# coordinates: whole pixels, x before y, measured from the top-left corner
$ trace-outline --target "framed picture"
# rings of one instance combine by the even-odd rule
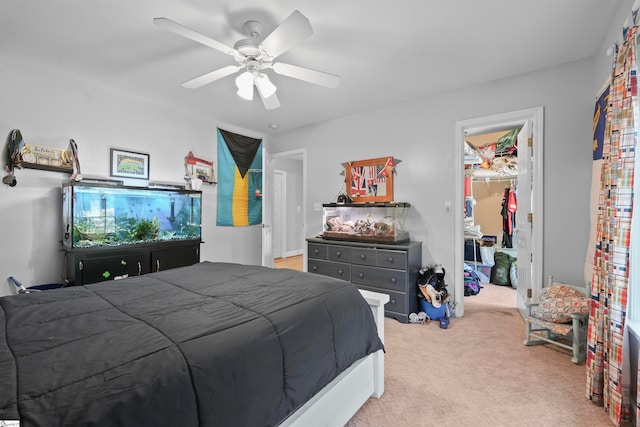
[[[345,184],[347,196],[355,203],[378,202],[390,202],[394,200],[393,189],[393,174],[395,165],[393,157],[378,158],[358,161],[354,161],[345,163]]]
[[[112,148],[110,150],[111,155],[110,166],[111,164],[110,176],[114,177],[118,177],[138,179],[149,180],[149,162],[150,158],[149,154],[128,151]]]

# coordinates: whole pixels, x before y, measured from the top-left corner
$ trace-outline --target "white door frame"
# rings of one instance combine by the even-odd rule
[[[275,177],[280,175],[280,199],[276,201],[274,197],[274,220],[272,238],[272,242],[274,250],[273,252],[274,258],[285,258],[287,253],[285,250],[287,237],[287,229],[284,225],[286,222],[286,179],[287,175],[285,171],[274,169],[274,195],[276,190]],[[276,209],[279,209],[280,215],[280,222],[279,226],[276,226],[275,221],[275,215]],[[276,242],[279,244],[279,252],[275,252]]]
[[[303,220],[302,229],[302,238],[305,239],[307,234],[306,220],[307,216],[306,210],[307,206],[307,152],[306,148],[301,148],[272,154],[270,155],[271,160],[277,159],[288,158],[296,159],[302,161],[302,216]],[[303,270],[307,272],[307,246],[303,240],[302,244],[303,252]],[[269,168],[273,168],[273,162],[270,162]],[[273,198],[273,193],[269,197]]]
[[[465,136],[466,132],[481,133],[487,133],[509,129],[521,125],[528,120],[532,120],[533,132],[533,161],[531,166],[533,175],[532,200],[532,211],[535,224],[532,237],[532,272],[531,283],[532,295],[536,295],[542,287],[543,267],[543,198],[543,139],[544,135],[543,112],[543,107],[533,108],[459,121],[455,125],[456,134],[455,139],[455,160],[454,215],[455,219],[454,234],[454,296],[456,316],[464,316],[464,215],[463,211],[464,191],[463,185],[464,173],[464,150]]]

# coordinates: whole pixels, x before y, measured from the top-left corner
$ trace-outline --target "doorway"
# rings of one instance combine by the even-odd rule
[[[454,276],[455,316],[464,316],[464,202],[465,198],[464,177],[465,173],[464,148],[466,144],[465,138],[469,136],[505,131],[516,128],[521,129],[518,135],[517,146],[518,165],[517,184],[518,208],[515,227],[517,238],[514,244],[517,255],[517,280],[516,303],[519,310],[524,313],[526,301],[540,290],[542,286],[543,181],[543,107],[528,109],[456,122],[456,176],[454,213],[456,220],[454,229],[455,247],[454,259],[455,265]]]
[[[272,252],[274,266],[306,271],[306,227],[305,223],[306,213],[306,149],[299,149],[290,151],[271,154],[271,163],[274,173],[273,226]]]

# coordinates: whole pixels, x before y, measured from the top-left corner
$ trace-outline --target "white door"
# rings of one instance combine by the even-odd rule
[[[274,175],[271,156],[267,149],[263,147],[263,177],[262,200],[263,204],[262,219],[262,266],[273,267],[274,263],[272,244],[273,201]]]
[[[517,250],[517,308],[524,312],[527,299],[527,292],[532,286],[532,271],[533,253],[532,248],[533,222],[528,221],[532,215],[533,178],[532,173],[532,148],[528,141],[533,141],[531,120],[526,120],[518,136],[518,181],[516,194],[517,200],[516,222],[515,227]]]

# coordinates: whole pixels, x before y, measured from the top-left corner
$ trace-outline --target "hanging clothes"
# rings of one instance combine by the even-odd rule
[[[505,189],[501,206],[501,214],[503,221],[503,231],[502,248],[513,248],[513,232],[515,223],[517,207],[517,203],[515,191],[512,187],[506,187]]]

